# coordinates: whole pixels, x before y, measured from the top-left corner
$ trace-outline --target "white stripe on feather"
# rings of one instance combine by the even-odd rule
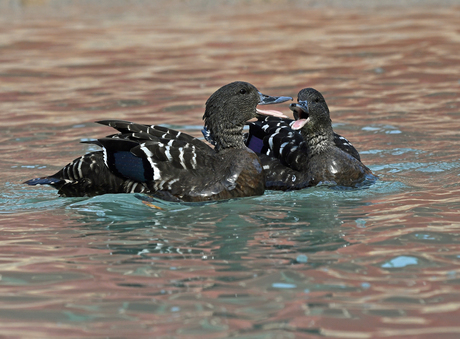
[[[80,159],[77,169],[79,177],[79,178],[83,178],[83,174],[81,169],[84,157],[83,155]]]
[[[185,161],[184,156],[184,148],[182,147],[180,147],[179,150],[180,153],[179,154],[180,163],[183,168],[186,169],[186,166],[184,162]]]
[[[192,155],[191,164],[193,169],[196,169],[197,167],[196,154],[195,150],[195,146],[192,145]]]
[[[166,147],[165,145],[165,154],[170,162],[171,161],[173,160],[172,154],[171,156],[170,150],[171,146],[167,145]]]
[[[102,147],[103,155],[103,159],[105,164],[107,168],[109,168],[108,163],[107,149],[104,147]]]
[[[145,148],[145,143],[143,144],[141,144],[140,149],[144,152],[147,157],[147,159],[149,162],[153,170],[153,176],[154,174],[153,180],[155,181],[160,179],[161,178],[159,169],[153,160],[153,154],[146,146]]]
[[[269,139],[269,145],[270,149],[273,149],[273,138],[280,132],[281,128],[277,128],[275,131],[275,133],[271,135],[271,137]]]
[[[172,189],[172,185],[176,182],[179,181],[179,178],[175,178],[177,179],[174,179],[168,182],[168,189],[170,190]]]
[[[272,149],[273,149],[273,139],[278,133],[276,132],[270,136],[269,141],[269,148]]]
[[[280,147],[279,153],[281,156],[284,149],[284,147],[288,144],[290,143],[288,142],[284,142]]]
[[[67,165],[66,168],[67,175],[72,181],[76,179],[74,178],[73,177],[73,172],[71,168],[73,164],[74,163]]]
[[[78,160],[72,164],[72,173],[75,180],[78,180],[79,178],[77,169],[78,167],[77,163],[81,162],[80,161],[80,159]]]

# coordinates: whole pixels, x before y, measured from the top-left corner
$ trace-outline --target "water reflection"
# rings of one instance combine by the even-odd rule
[[[15,288],[20,285],[48,290],[63,284],[76,292],[98,293],[104,302],[95,304],[91,297],[72,301],[58,317],[62,323],[128,320],[154,314],[162,331],[173,331],[165,326],[169,318],[184,333],[217,333],[242,326],[252,333],[276,329],[284,331],[286,318],[292,326],[303,317],[322,317],[320,323],[310,327],[294,325],[304,331],[322,333],[332,319],[336,320],[370,316],[388,319],[414,317],[417,311],[414,305],[437,304],[442,300],[425,296],[424,280],[433,288],[448,281],[456,285],[457,275],[450,267],[450,261],[459,259],[450,252],[449,256],[439,255],[438,247],[458,246],[457,238],[433,230],[429,232],[422,228],[423,223],[393,228],[391,221],[383,223],[377,218],[380,209],[384,214],[397,196],[407,194],[405,185],[382,181],[367,189],[347,191],[337,191],[324,187],[288,193],[270,192],[261,197],[246,198],[211,204],[182,204],[164,203],[163,210],[151,209],[133,195],[107,195],[86,199],[59,199],[51,189],[41,197],[29,200],[29,207],[36,203],[36,208],[19,208],[23,223],[39,226],[25,231],[11,246],[19,245],[41,229],[35,259],[17,275],[3,269],[3,285]],[[415,206],[409,212],[422,219],[444,210],[438,208]],[[51,262],[42,249],[55,247],[57,237],[64,245]],[[28,304],[47,304],[56,296],[45,291],[40,299],[26,298]],[[63,259],[72,273],[50,273],[61,265]],[[52,202],[49,212],[42,212],[41,201],[45,197]],[[64,228],[50,226],[57,217],[68,225]],[[57,316],[56,311],[42,313],[43,321]],[[407,213],[396,214],[393,208],[396,226]],[[427,250],[427,242],[432,250],[422,255],[416,249],[422,247]],[[40,262],[43,273],[29,271]],[[93,281],[97,278],[103,284],[95,288]],[[108,297],[107,289],[120,297]],[[63,205],[63,215],[54,211]],[[388,291],[389,278],[394,287]],[[375,201],[376,196],[381,196],[382,202]],[[133,293],[139,295],[141,299],[132,298]],[[66,203],[55,205],[53,200]],[[16,264],[24,265],[23,259]],[[84,250],[78,253],[73,248]]]
[[[195,204],[183,204],[159,203],[165,210],[160,211],[149,208],[139,202],[131,195],[108,195],[93,198],[74,203],[67,207],[75,213],[72,219],[82,225],[90,225],[91,229],[107,229],[120,235],[128,236],[130,232],[136,233],[142,229],[151,233],[148,244],[143,243],[141,247],[130,248],[124,243],[119,250],[115,244],[109,247],[116,253],[120,250],[132,253],[141,253],[145,256],[157,253],[166,253],[178,255],[181,247],[190,249],[182,255],[200,255],[218,260],[243,260],[248,254],[248,246],[255,244],[260,245],[256,239],[270,239],[261,247],[263,251],[281,250],[285,253],[303,251],[333,250],[347,244],[341,238],[341,232],[337,229],[342,223],[339,211],[343,206],[351,207],[349,203],[342,204],[332,191],[321,200],[316,197],[308,199],[308,194],[292,192],[287,200],[280,201],[281,194],[272,192],[263,197],[231,200],[224,203],[203,204],[199,207]],[[210,252],[202,252],[198,248],[212,248]],[[167,245],[159,240],[167,238]]]

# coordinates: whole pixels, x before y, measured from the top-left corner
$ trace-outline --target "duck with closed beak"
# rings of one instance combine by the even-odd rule
[[[208,201],[258,195],[263,194],[265,189],[264,173],[258,156],[244,144],[243,129],[245,122],[261,113],[277,115],[276,111],[258,111],[256,105],[274,104],[293,99],[289,97],[274,97],[261,94],[251,83],[238,81],[226,85],[217,90],[207,101],[203,118],[207,132],[215,143],[214,149],[200,140],[179,131],[155,125],[146,125],[117,120],[106,120],[99,123],[115,128],[119,133],[89,142],[100,146],[103,150],[86,154],[70,163],[53,175],[26,181],[29,185],[47,184],[56,188],[61,196],[91,196],[108,193],[146,193],[165,200],[183,202]]]

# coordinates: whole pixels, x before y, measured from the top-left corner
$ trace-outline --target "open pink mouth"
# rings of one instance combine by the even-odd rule
[[[291,124],[291,128],[294,130],[298,130],[302,128],[309,120],[309,118],[305,119],[302,119],[296,120]]]
[[[256,109],[257,113],[264,115],[273,116],[281,118],[288,118],[288,116],[284,115],[282,112],[274,110],[261,110],[257,108]]]

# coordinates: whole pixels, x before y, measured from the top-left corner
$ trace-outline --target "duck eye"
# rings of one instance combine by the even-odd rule
[[[242,94],[246,94],[247,93],[246,89],[241,89],[239,92]]]
[[[314,101],[315,103],[319,103],[320,99],[319,101],[319,98],[315,98]]]

